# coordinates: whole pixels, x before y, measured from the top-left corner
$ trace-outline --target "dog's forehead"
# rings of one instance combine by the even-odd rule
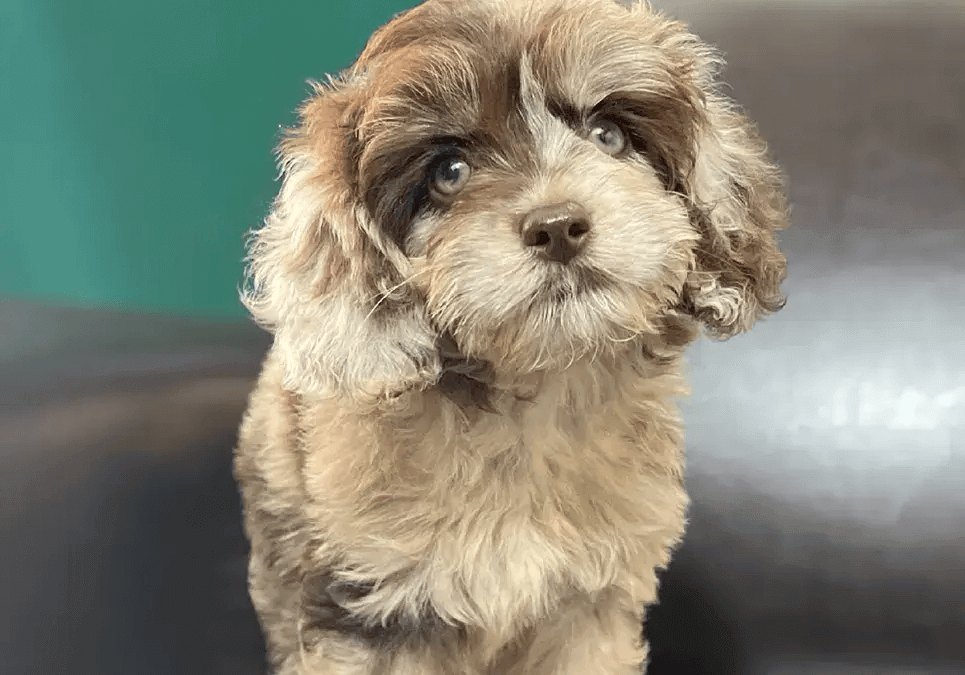
[[[617,90],[638,89],[658,94],[673,87],[666,57],[658,45],[665,22],[644,9],[632,13],[612,0],[535,0],[529,3],[510,0],[473,0],[464,4],[431,0],[394,20],[375,35],[358,61],[357,72],[365,72],[369,87],[368,103],[360,125],[362,138],[388,131],[410,138],[491,134],[500,129],[515,139],[537,111],[534,104],[586,111]]]

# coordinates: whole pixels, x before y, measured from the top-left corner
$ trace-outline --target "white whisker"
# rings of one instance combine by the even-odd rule
[[[365,317],[363,321],[367,321],[384,301],[395,291],[409,283],[428,270],[428,268],[425,268],[404,279],[403,281],[389,289],[381,293],[379,298]]]

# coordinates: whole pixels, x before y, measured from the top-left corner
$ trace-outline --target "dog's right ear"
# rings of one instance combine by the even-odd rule
[[[410,388],[432,386],[442,373],[435,332],[430,326],[421,303],[402,283],[409,275],[407,260],[393,243],[380,237],[357,193],[356,163],[359,152],[356,126],[363,96],[351,82],[333,80],[326,86],[315,85],[315,94],[300,110],[300,124],[288,133],[279,148],[283,185],[262,228],[249,236],[248,285],[241,299],[258,323],[274,334],[273,354],[284,366],[287,387],[299,391],[347,395],[357,400],[379,400]]]

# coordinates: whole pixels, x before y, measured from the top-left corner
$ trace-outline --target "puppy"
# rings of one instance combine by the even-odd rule
[[[629,674],[645,669],[644,609],[656,599],[657,577],[684,532],[686,505],[681,417],[674,400],[686,394],[681,352],[701,331],[726,339],[781,306],[785,262],[774,236],[787,222],[782,180],[752,125],[714,85],[719,58],[685,28],[640,3],[629,8],[610,0],[429,0],[377,30],[352,68],[316,89],[280,146],[283,183],[271,214],[250,241],[248,309],[275,337],[242,426],[235,460],[251,545],[250,592],[267,640],[271,671],[280,675]]]

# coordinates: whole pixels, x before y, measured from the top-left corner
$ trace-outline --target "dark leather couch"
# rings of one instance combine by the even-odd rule
[[[712,7],[680,2],[678,12],[728,53],[733,93],[754,115],[791,178],[795,226],[782,237],[790,259],[787,308],[748,334],[722,344],[702,342],[691,352],[694,397],[686,406],[693,506],[688,539],[663,579],[662,603],[651,616],[654,675],[832,675],[965,673],[965,8],[959,3],[717,3]],[[0,306],[0,672],[21,675],[252,675],[263,672],[261,639],[245,591],[245,546],[229,464],[234,434],[267,338],[251,326],[5,303]]]

